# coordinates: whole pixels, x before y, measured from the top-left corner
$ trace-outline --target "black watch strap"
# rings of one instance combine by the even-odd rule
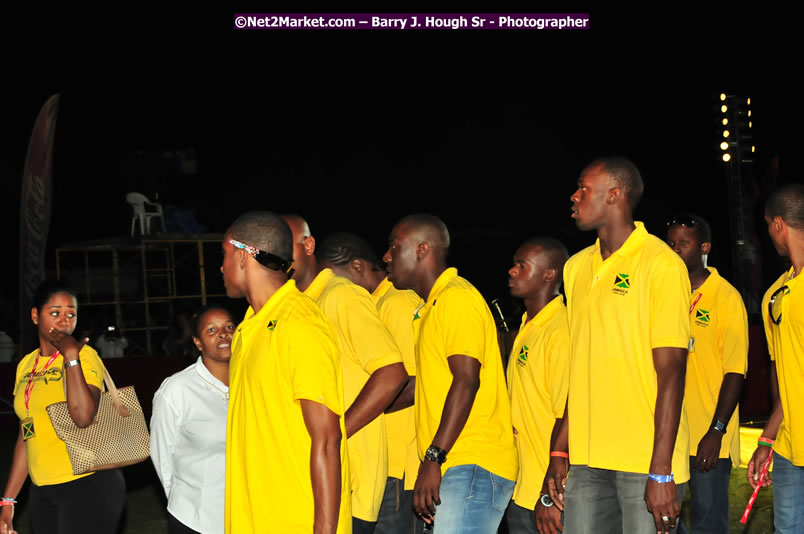
[[[425,460],[433,461],[439,464],[443,464],[446,460],[447,454],[445,450],[433,445],[432,445],[425,451]]]

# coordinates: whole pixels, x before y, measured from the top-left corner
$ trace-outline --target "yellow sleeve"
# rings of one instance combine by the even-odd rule
[[[651,348],[667,347],[688,348],[690,339],[689,308],[690,282],[688,274],[682,261],[678,257],[672,258],[665,256],[660,256],[651,268],[650,327]]]
[[[567,399],[569,380],[569,341],[568,328],[565,326],[553,332],[549,344],[549,371],[548,382],[550,389],[552,411],[556,418],[563,417]],[[562,321],[566,322],[566,319],[562,317]]]
[[[390,333],[380,319],[375,303],[363,289],[358,287],[341,286],[339,290],[343,292],[335,298],[329,298],[330,305],[334,306],[338,319],[338,325],[347,341],[352,347],[361,367],[370,374],[383,367],[392,364],[402,362],[402,356]]]
[[[746,376],[748,361],[748,332],[747,313],[741,297],[735,290],[725,299],[724,306],[720,313],[721,318],[725,317],[726,321],[721,322],[723,329],[721,336],[721,353],[723,357],[723,373],[738,373]]]
[[[418,303],[418,297],[409,298],[407,294],[397,294],[385,301],[379,310],[380,319],[388,329],[400,352],[408,375],[416,376],[416,368],[414,346],[414,339],[413,316]]]
[[[486,327],[484,310],[480,307],[479,296],[468,290],[456,289],[436,298],[435,305],[439,307],[438,314],[443,322],[443,334],[445,357],[458,354],[465,355],[479,360],[481,364],[484,364],[486,345],[485,335]]]
[[[81,350],[78,357],[81,361],[81,366],[86,383],[96,387],[102,391],[104,383],[103,381],[105,369],[100,357],[96,351],[86,344]]]
[[[343,411],[340,393],[339,368],[340,362],[333,332],[325,324],[303,321],[285,320],[284,330],[286,353],[291,355],[289,365],[294,400],[309,400],[322,404],[339,416],[343,415]]]

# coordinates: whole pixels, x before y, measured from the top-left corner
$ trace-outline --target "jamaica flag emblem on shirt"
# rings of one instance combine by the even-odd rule
[[[710,322],[710,312],[707,310],[701,309],[696,310],[696,315],[695,319],[696,323],[703,326],[707,326]]]
[[[527,345],[523,345],[523,346],[519,353],[517,363],[522,366],[526,365],[528,357],[529,348]]]
[[[272,331],[275,329],[277,322],[277,320],[272,320],[268,322],[267,328]]]
[[[614,286],[612,289],[613,293],[621,295],[627,295],[630,288],[630,275],[623,273],[618,273],[615,277]]]

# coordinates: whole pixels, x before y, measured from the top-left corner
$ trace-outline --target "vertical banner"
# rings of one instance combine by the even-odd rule
[[[24,169],[20,213],[20,245],[19,264],[20,346],[24,355],[35,347],[33,326],[30,317],[34,291],[45,275],[45,256],[51,211],[53,146],[57,113],[59,104],[59,94],[50,97],[43,106],[35,122],[28,148]]]

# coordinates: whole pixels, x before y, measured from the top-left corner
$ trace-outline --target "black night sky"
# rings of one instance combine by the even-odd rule
[[[380,253],[394,220],[410,212],[429,211],[442,217],[453,232],[453,263],[490,298],[506,295],[506,272],[517,243],[532,235],[557,235],[573,253],[595,238],[576,230],[569,216],[569,198],[581,169],[594,157],[617,154],[631,158],[642,171],[647,191],[636,215],[659,235],[669,214],[678,211],[698,211],[712,222],[715,240],[711,263],[728,276],[730,268],[726,175],[718,157],[714,97],[722,91],[749,96],[754,100],[757,195],[772,182],[800,181],[801,104],[797,76],[801,64],[791,27],[778,26],[772,16],[752,12],[690,15],[676,6],[649,12],[591,12],[591,31],[233,31],[231,13],[128,13],[126,18],[47,14],[35,21],[10,16],[5,20],[2,133],[2,220],[11,257],[18,248],[20,183],[29,136],[39,108],[51,94],[62,93],[55,143],[54,201],[49,245],[127,235],[131,216],[124,194],[134,189],[175,208],[194,208],[197,221],[209,232],[222,232],[237,215],[252,208],[304,214],[318,238],[337,230],[351,230],[366,236]],[[197,174],[183,174],[161,153],[193,149],[197,157]],[[7,262],[2,298],[13,299],[17,290],[16,261]],[[763,227],[758,228],[772,277],[778,270]],[[589,12],[579,8],[533,6],[526,11]],[[767,169],[776,156],[779,172],[771,177]],[[282,11],[264,7],[250,11]]]

